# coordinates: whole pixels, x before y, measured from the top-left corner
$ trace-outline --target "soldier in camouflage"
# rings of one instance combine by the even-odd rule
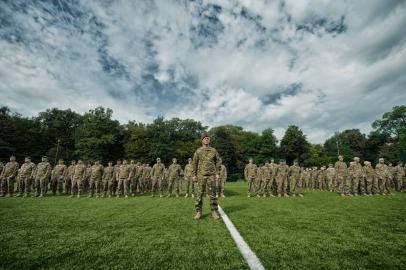
[[[332,163],[331,162],[326,170],[326,189],[329,191],[336,191],[335,175],[335,168],[334,168]]]
[[[82,160],[78,160],[78,163],[75,165],[74,170],[72,176],[72,181],[71,196],[69,197],[73,197],[76,192],[77,194],[77,198],[80,198],[80,193],[81,195],[83,185],[82,184],[86,176],[86,172],[87,168],[85,164],[84,164]]]
[[[179,184],[181,183],[179,183],[181,176],[181,174],[183,174],[181,167],[178,163],[177,165],[177,159],[175,158],[172,159],[172,164],[169,166],[168,171],[168,193],[167,197],[170,197],[172,192],[173,186],[175,186],[176,196],[177,197],[179,197],[179,188],[180,190]]]
[[[30,157],[26,157],[24,162],[19,170],[18,174],[18,178],[20,182],[20,185],[19,194],[15,196],[23,196],[25,197],[30,196],[31,188],[31,183],[33,180],[35,169],[35,164],[31,162],[31,158]]]
[[[98,160],[96,160],[90,170],[89,192],[88,198],[93,197],[94,193],[96,193],[96,198],[99,198],[102,188],[102,177],[104,172],[104,168],[103,167]]]
[[[343,160],[343,156],[339,155],[338,158],[339,159],[335,164],[334,169],[335,167],[335,179],[336,183],[339,188],[341,196],[349,195],[349,185],[347,175],[348,174],[347,167],[346,163]]]
[[[225,182],[226,184],[227,178],[227,170],[221,159],[220,160],[220,169],[219,178],[217,182],[216,197],[218,198],[219,196],[224,198],[225,197],[224,192]]]
[[[388,183],[387,183],[390,177],[390,174],[388,166],[384,163],[384,159],[383,158],[379,158],[379,162],[377,165],[376,164],[375,171],[377,175],[379,188],[381,195],[385,195],[390,194]]]
[[[297,195],[303,196],[301,192],[301,182],[300,184],[301,169],[298,164],[298,161],[294,161],[294,163],[289,169],[288,176],[290,180],[289,182],[290,188],[289,186],[290,195],[294,197]]]
[[[257,177],[257,166],[253,163],[253,159],[249,159],[249,163],[245,166],[244,172],[244,176],[246,181],[248,185],[247,196],[250,197],[253,190],[254,189],[255,181]]]
[[[220,217],[218,213],[218,207],[216,195],[216,182],[219,178],[220,168],[220,158],[217,150],[210,146],[210,138],[207,133],[203,133],[201,137],[202,147],[198,148],[194,154],[193,159],[193,164],[194,180],[197,181],[197,199],[195,205],[196,211],[195,220],[200,220],[202,213],[203,199],[206,187],[207,186],[209,187],[210,207],[211,207],[212,215],[214,219],[219,219]]]
[[[11,156],[9,162],[7,162],[2,171],[0,177],[2,192],[1,196],[3,197],[7,195],[8,197],[12,196],[14,189],[14,182],[16,177],[18,173],[19,165],[15,160],[15,156]]]
[[[188,160],[188,164],[185,166],[184,171],[184,176],[186,184],[186,193],[185,198],[189,196],[190,192],[192,197],[194,197],[195,194],[193,177],[194,173],[193,174],[192,160],[190,157]]]
[[[161,163],[161,159],[159,158],[156,159],[156,164],[154,164],[151,170],[150,175],[152,181],[151,192],[151,197],[154,197],[156,189],[158,189],[160,194],[160,197],[163,197],[162,193],[163,183],[164,174],[165,168],[164,164]]]
[[[72,184],[72,180],[75,167],[76,163],[76,161],[74,160],[72,160],[70,165],[67,170],[67,175],[65,179],[65,194],[70,194],[71,192]]]
[[[118,169],[117,173],[118,185],[117,198],[121,196],[119,195],[124,195],[125,198],[127,198],[129,193],[129,186],[131,169],[129,165],[127,164],[127,160],[123,160],[122,164],[121,165]]]
[[[114,177],[114,169],[112,161],[108,161],[108,166],[104,168],[103,173],[102,179],[103,187],[103,193],[102,197],[104,197],[108,195],[109,198],[111,198],[113,181]]]
[[[372,188],[376,185],[374,183],[376,180],[376,175],[374,170],[371,165],[371,162],[367,161],[364,161],[363,174],[366,184],[366,195],[371,196],[374,194],[376,194],[377,190],[375,190]]]
[[[403,166],[403,165],[402,161],[399,161],[397,166],[395,167],[394,172],[394,176],[395,190],[399,192],[401,192],[402,191],[405,174],[405,169]]]
[[[288,179],[289,167],[284,160],[280,160],[280,162],[276,170],[275,176],[277,185],[277,191],[278,197],[285,196],[285,197],[289,197],[288,193],[287,195]]]
[[[52,169],[47,157],[43,156],[41,162],[37,164],[35,176],[36,188],[36,197],[43,197],[46,193],[47,188],[46,187],[49,178],[51,174]]]
[[[354,161],[349,170],[350,174],[351,172],[351,177],[353,185],[353,194],[354,196],[358,196],[358,194],[365,195],[365,190],[364,173],[362,165],[361,166],[359,157],[354,157]]]
[[[63,159],[60,159],[57,164],[52,171],[51,176],[51,190],[53,195],[56,195],[57,191],[60,196],[63,192],[63,184],[66,178],[67,172],[68,170],[65,164]]]

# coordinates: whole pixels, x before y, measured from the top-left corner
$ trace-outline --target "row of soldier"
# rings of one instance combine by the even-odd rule
[[[64,165],[64,160],[60,159],[53,169],[46,156],[42,157],[41,162],[36,165],[31,161],[30,157],[26,157],[20,168],[14,156],[11,156],[9,162],[4,166],[0,162],[0,177],[2,196],[12,196],[16,185],[17,191],[16,197],[21,196],[26,197],[31,195],[31,191],[35,190],[33,196],[42,197],[46,195],[49,188],[53,195],[68,194],[79,197],[85,192],[89,193],[88,197],[118,197],[138,194],[151,193],[151,198],[158,192],[160,197],[169,196],[174,192],[178,198],[182,188],[182,182],[185,186],[186,197],[190,196],[194,197],[195,193],[192,164],[192,159],[188,159],[188,164],[182,169],[176,158],[172,158],[172,163],[167,169],[158,157],[152,168],[147,164],[142,164],[133,160],[128,163],[127,160],[118,160],[114,166],[110,161],[106,167],[101,165],[99,161],[95,161],[93,165],[86,166],[82,160],[74,161],[68,166]],[[227,177],[227,171],[225,166],[221,165],[220,177],[217,182],[216,196],[224,197],[224,187]]]
[[[251,158],[244,171],[244,176],[248,186],[247,196],[251,198],[252,192],[256,193],[258,197],[275,196],[281,197],[298,196],[303,197],[303,188],[322,190],[341,193],[341,196],[376,195],[382,195],[393,194],[391,191],[395,190],[399,192],[406,190],[405,177],[405,168],[400,160],[397,166],[386,165],[384,159],[380,158],[378,163],[374,169],[370,161],[364,161],[364,167],[361,163],[359,158],[355,157],[348,167],[343,160],[343,156],[339,156],[335,165],[331,164],[327,167],[323,166],[319,168],[318,167],[306,168],[299,166],[297,160],[290,168],[283,159],[277,164],[272,159],[263,166],[257,167]]]

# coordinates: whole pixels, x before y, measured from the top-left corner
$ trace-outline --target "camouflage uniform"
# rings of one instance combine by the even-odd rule
[[[402,191],[405,174],[405,170],[402,164],[398,164],[395,168],[394,173],[395,187],[396,191],[400,192]]]
[[[24,196],[28,196],[30,195],[32,182],[34,175],[33,175],[35,171],[35,164],[30,161],[31,162],[26,162],[22,164],[21,168],[19,169],[18,176],[20,182],[20,186],[19,195],[20,196],[24,194]]]
[[[277,191],[278,197],[279,197],[283,196],[281,195],[288,196],[287,191],[288,183],[288,179],[287,179],[289,171],[289,166],[283,163],[282,163],[280,164],[279,164],[276,170],[276,175]]]
[[[109,195],[110,198],[112,194],[112,188],[114,176],[114,167],[112,166],[108,166],[104,168],[102,179],[103,185],[103,196],[105,196]]]
[[[179,196],[179,182],[182,171],[181,166],[178,164],[171,164],[168,169],[168,178],[169,182],[168,189],[168,195],[169,197],[172,192],[173,185],[175,185],[176,195],[177,196]]]
[[[365,195],[365,186],[364,177],[363,179],[364,174],[362,166],[359,162],[356,162],[352,163],[349,169],[350,174],[352,181],[352,190],[354,195],[357,195],[358,193],[362,193],[360,194]]]
[[[217,193],[216,195],[217,197],[220,196],[224,197],[224,189],[225,183],[227,179],[227,170],[225,166],[226,165],[221,164],[219,176],[217,188]]]
[[[348,195],[349,193],[349,186],[347,176],[347,165],[342,161],[337,161],[335,164],[335,181],[337,185],[338,186],[339,186],[340,193],[343,195]]]
[[[271,165],[270,164],[266,164],[268,165],[265,165],[261,168],[262,172],[262,179],[261,190],[259,191],[259,195],[261,195],[264,197],[272,195],[271,187],[272,183],[273,175],[273,169]]]
[[[257,176],[257,166],[254,164],[247,164],[245,167],[244,172],[245,180],[247,181],[248,187],[247,193],[249,197],[250,196],[252,191],[253,191],[253,185],[255,185],[255,180]]]
[[[76,163],[73,161],[69,167],[68,166],[67,173],[67,177],[65,179],[65,194],[69,194],[71,193],[72,183],[73,175]]]
[[[389,169],[387,165],[383,163],[378,163],[375,168],[375,172],[376,172],[378,178],[378,182],[380,193],[383,195],[389,194],[390,192],[389,188],[387,184],[388,178],[389,180],[390,174]]]
[[[366,194],[370,195],[378,193],[377,192],[377,190],[375,182],[376,182],[376,177],[375,170],[374,170],[369,162],[365,162],[365,165],[363,169],[364,176],[366,183]]]
[[[87,167],[82,163],[79,163],[75,165],[72,176],[72,180],[71,197],[77,192],[77,196],[80,197],[80,193],[82,192],[82,187],[83,187],[82,183],[84,180],[86,176]]]
[[[102,175],[103,177],[104,170],[103,166],[100,164],[95,164],[91,167],[90,172],[89,191],[90,192],[89,197],[92,197],[96,192],[96,197],[99,197],[101,193],[102,189]]]
[[[57,164],[52,171],[51,184],[51,188],[53,195],[56,195],[57,190],[58,192],[58,193],[60,196],[63,192],[63,184],[66,178],[68,168],[67,170],[67,168],[65,164]]]
[[[1,178],[2,195],[0,195],[4,197],[7,192],[9,196],[12,196],[14,189],[14,180],[18,173],[19,165],[16,161],[9,161],[11,162],[7,162],[3,169],[1,173],[0,180]]]
[[[152,192],[152,188],[151,175],[152,169],[148,164],[144,164],[142,171],[142,179],[145,191],[148,192]]]
[[[289,178],[289,189],[290,195],[296,196],[302,193],[302,187],[300,179],[301,173],[301,169],[296,163],[289,168],[288,176]]]
[[[129,193],[129,187],[130,175],[131,169],[129,165],[123,163],[118,169],[117,173],[118,185],[117,197],[120,197],[118,196],[123,195],[127,197]]]
[[[311,173],[312,178],[311,179],[311,183],[312,189],[317,189],[318,187],[318,180],[320,172],[317,167],[314,167],[312,170],[312,175]]]
[[[193,169],[192,164],[187,164],[185,167],[184,171],[184,175],[186,184],[186,195],[187,197],[190,193],[190,190],[193,197],[195,194],[193,177],[194,173],[193,174]]]
[[[326,170],[326,189],[329,191],[336,191],[336,187],[335,174],[335,169],[331,164]]]
[[[202,146],[194,152],[193,163],[193,171],[197,178],[197,198],[195,206],[197,212],[202,212],[203,198],[207,185],[209,188],[209,193],[211,210],[217,212],[218,208],[216,194],[215,195],[216,185],[216,176],[220,171],[220,158],[218,153],[216,149],[212,147],[208,146]]]
[[[50,163],[47,161],[42,161],[37,165],[36,170],[35,178],[36,186],[36,196],[44,196],[46,193],[47,188],[46,188],[48,181],[47,179],[50,177],[52,169]]]
[[[163,182],[165,168],[164,164],[160,163],[156,163],[152,168],[150,174],[152,181],[151,191],[153,196],[157,188],[159,191],[160,195],[162,195],[162,191],[163,185],[162,180]]]
[[[326,169],[323,165],[320,169],[320,170],[317,176],[318,176],[317,179],[317,185],[319,190],[323,191],[325,187],[324,188],[324,184],[326,180],[327,174]]]

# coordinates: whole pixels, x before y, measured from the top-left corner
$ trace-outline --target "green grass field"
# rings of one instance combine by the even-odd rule
[[[36,268],[59,269],[242,269],[248,268],[222,221],[216,221],[211,218],[206,198],[203,220],[194,221],[194,198],[152,198],[145,196],[126,199],[122,198],[100,199],[61,197],[31,198],[0,198],[1,231],[0,238],[0,268],[5,269],[31,269]],[[310,191],[306,192],[304,198],[245,198],[245,183],[228,183],[226,187],[227,198],[218,201],[246,241],[267,269],[406,269],[406,194],[383,197],[341,197],[333,193]]]

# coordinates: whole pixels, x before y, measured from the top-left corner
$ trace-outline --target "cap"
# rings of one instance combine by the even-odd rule
[[[201,139],[202,141],[205,137],[209,137],[209,134],[207,132],[203,132],[201,135]]]

